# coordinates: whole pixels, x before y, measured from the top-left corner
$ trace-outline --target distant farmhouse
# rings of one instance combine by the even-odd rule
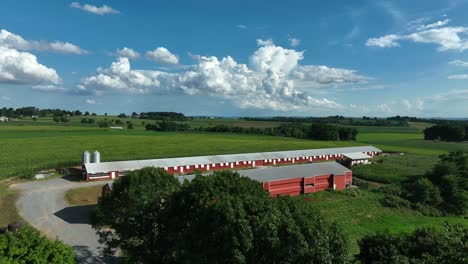
[[[193,178],[196,171],[201,172],[224,170],[236,170],[242,175],[263,183],[264,189],[269,191],[271,196],[282,195],[296,195],[330,189],[343,190],[352,184],[352,171],[335,161],[348,165],[354,164],[367,163],[373,156],[381,154],[381,150],[371,146],[355,147],[317,149],[269,152],[189,157],[143,160],[100,162],[100,154],[97,150],[91,155],[87,150],[83,154],[83,160],[82,171],[84,178],[88,181],[116,179],[132,171],[147,167],[154,167],[163,169],[169,173],[177,175],[184,175],[179,180]],[[354,156],[358,160],[352,160]]]
[[[8,122],[9,120],[9,118],[7,117],[1,116],[0,118],[0,122]]]

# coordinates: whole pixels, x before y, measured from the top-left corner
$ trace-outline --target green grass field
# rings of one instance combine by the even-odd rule
[[[304,199],[310,202],[313,206],[319,210],[326,219],[337,222],[350,237],[353,254],[358,252],[357,240],[368,234],[387,231],[393,233],[410,232],[420,227],[431,227],[442,228],[442,224],[446,221],[451,224],[459,223],[468,226],[468,221],[462,217],[432,217],[424,216],[417,212],[411,210],[390,208],[382,206],[379,201],[383,196],[383,194],[361,189],[357,190],[348,190],[336,192],[327,191],[305,195]]]
[[[423,175],[434,166],[438,160],[437,156],[413,154],[406,154],[404,155],[392,155],[374,158],[373,164],[367,165],[361,165],[353,167],[353,176],[369,181],[381,183],[385,183],[400,182],[412,176],[418,176]]]

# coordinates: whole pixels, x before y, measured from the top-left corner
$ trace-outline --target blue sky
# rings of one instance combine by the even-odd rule
[[[192,115],[247,116],[296,115],[319,116],[339,114],[349,116],[383,116],[404,115],[434,117],[468,117],[468,1],[231,1],[125,1],[109,0],[65,1],[1,0],[0,5],[0,107],[16,107],[32,105],[42,108],[61,108],[113,113],[140,111],[177,111]]]

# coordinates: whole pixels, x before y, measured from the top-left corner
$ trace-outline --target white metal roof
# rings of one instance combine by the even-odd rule
[[[88,163],[84,164],[87,172],[92,174],[99,173],[107,173],[111,171],[130,171],[140,169],[146,167],[156,167],[165,168],[192,165],[211,164],[215,164],[242,161],[266,160],[273,159],[280,159],[298,157],[306,157],[326,155],[332,155],[359,152],[382,152],[381,150],[372,146],[360,146],[356,147],[329,148],[321,149],[313,149],[285,151],[236,154],[204,156],[173,158],[124,161],[118,161],[94,163]]]
[[[368,159],[372,158],[372,157],[364,153],[360,152],[355,152],[351,153],[345,153],[342,155],[352,160],[357,160]]]
[[[252,169],[240,170],[236,171],[241,175],[252,179],[261,182],[267,182],[271,181],[303,177],[310,177],[322,175],[327,175],[331,174],[338,175],[342,175],[346,172],[351,172],[351,170],[336,162],[321,162],[319,163],[313,163],[297,165],[286,166],[276,167],[271,167]],[[180,183],[181,183],[185,180],[191,181],[196,175],[192,174],[190,175],[176,176]],[[209,173],[205,173],[204,176],[211,174]]]

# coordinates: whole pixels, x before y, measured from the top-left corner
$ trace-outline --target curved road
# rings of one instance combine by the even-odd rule
[[[66,191],[76,188],[99,185],[103,185],[107,182],[86,182],[88,183],[70,181],[63,178],[57,178],[57,179],[34,181],[15,185],[14,188],[21,190],[21,194],[16,205],[20,214],[27,222],[50,238],[57,238],[65,243],[74,247],[77,259],[79,263],[115,263],[115,258],[103,257],[103,245],[98,242],[98,237],[95,231],[89,223],[89,214],[94,206],[78,206],[70,207],[66,202],[64,196]]]

